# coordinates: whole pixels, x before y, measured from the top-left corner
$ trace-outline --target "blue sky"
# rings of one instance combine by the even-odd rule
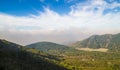
[[[44,7],[48,7],[52,10],[58,12],[60,14],[65,14],[69,12],[70,10],[69,6],[70,8],[70,6],[75,4],[77,2],[85,2],[85,0],[74,0],[76,1],[69,0],[71,1],[63,0],[1,0],[0,5],[0,12],[1,12],[14,15],[21,16],[27,16],[25,15],[33,14],[37,15],[39,13],[36,11],[44,11]]]
[[[81,40],[86,38],[94,34],[112,34],[119,33],[120,31],[120,0],[0,0],[0,38],[6,39],[17,43],[25,45],[31,43],[39,41],[49,41],[59,43],[63,43],[68,42]]]
[[[81,3],[89,1],[87,0],[1,0],[0,3],[0,12],[13,15],[20,16],[28,16],[30,14],[38,15],[39,14],[38,11],[40,11],[44,12],[44,7],[48,7],[52,10],[62,15],[62,14],[66,14],[70,12],[71,9],[70,8],[71,5],[75,5],[77,3]],[[107,9],[103,12],[106,14],[106,13],[115,12],[115,13],[117,12],[112,10],[116,9],[120,10],[120,7],[116,7],[116,8],[111,9]],[[120,0],[104,0],[108,3],[111,4],[115,2],[120,3]],[[97,10],[97,8],[94,9]]]

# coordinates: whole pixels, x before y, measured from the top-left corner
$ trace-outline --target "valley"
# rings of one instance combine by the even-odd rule
[[[0,70],[120,70],[120,0],[0,0]]]
[[[72,44],[74,45],[68,46],[59,44],[50,42],[39,42],[24,46],[19,45],[8,41],[6,40],[0,40],[0,70],[119,70],[120,68],[120,56],[119,49],[120,49],[119,45],[120,39],[119,40],[120,36],[119,34],[115,34],[117,35],[112,35],[116,37],[110,37],[110,39],[109,40],[109,36],[104,35],[97,37],[101,37],[101,38],[99,38],[92,36],[92,39],[90,36],[89,38],[79,42]],[[102,39],[102,36],[105,37]],[[108,41],[110,41],[109,44],[108,43]],[[93,47],[90,46],[92,45]],[[108,46],[106,47],[107,44]]]

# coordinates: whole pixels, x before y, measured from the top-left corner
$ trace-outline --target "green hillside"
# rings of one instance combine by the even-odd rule
[[[120,70],[120,54],[116,52],[94,52],[82,51],[74,50],[74,52],[67,52],[67,55],[65,56],[56,55],[52,55],[52,52],[51,54],[45,53],[42,51],[36,50],[38,49],[24,47],[20,45],[15,44],[5,40],[0,40],[0,70]],[[50,42],[49,46],[51,44]],[[53,42],[52,44],[54,44]]]
[[[33,48],[47,53],[54,54],[60,54],[61,55],[67,53],[67,52],[76,51],[76,50],[72,48],[67,46],[54,43],[50,42],[40,42],[36,43],[33,44],[27,45],[29,48]]]
[[[90,37],[89,38],[82,41],[77,42],[73,44],[72,43],[72,47],[87,48],[85,47],[97,49],[98,48],[106,48],[110,50],[110,52],[96,52],[82,51],[76,50],[70,47],[54,43],[48,42],[40,42],[29,45],[26,47],[20,45],[4,40],[0,40],[0,70],[120,70],[120,56],[119,52],[120,44],[119,45],[120,39],[120,34],[114,34],[116,35],[109,34],[105,34],[107,35],[94,35]],[[62,55],[64,56],[61,56]]]
[[[26,48],[22,46],[18,45],[14,43],[12,43],[8,41],[4,40],[0,40],[0,70],[67,70],[67,69],[61,66],[60,66],[52,61],[56,61],[55,60],[57,61],[57,57],[50,55],[47,54],[37,50],[33,49]]]
[[[80,47],[85,48],[92,48],[96,49],[101,48],[106,48],[112,51],[119,52],[120,50],[120,33],[118,34],[112,35],[112,34],[98,35],[94,35],[82,41],[78,41],[78,42],[72,44],[71,46],[73,47],[77,47],[82,48]]]

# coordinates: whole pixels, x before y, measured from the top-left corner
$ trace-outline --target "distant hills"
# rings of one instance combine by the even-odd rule
[[[81,41],[76,42],[71,44],[68,46],[58,44],[50,42],[39,42],[28,45],[27,46],[27,47],[36,49],[47,53],[53,54],[66,55],[64,54],[72,51],[73,51],[73,52],[78,50],[80,50],[75,48],[88,48],[83,50],[98,51],[104,51],[102,52],[106,51],[119,52],[120,50],[120,33],[117,34],[112,35],[114,34],[97,35],[94,35],[88,38]],[[71,46],[73,47],[70,47]]]
[[[79,41],[71,44],[70,46],[74,47],[75,48],[90,48],[94,49],[105,48],[111,50],[109,51],[119,52],[120,50],[120,33],[116,34],[113,35],[111,34],[99,35],[94,35],[82,41]]]
[[[67,46],[50,42],[39,42],[35,43],[25,46],[19,45],[6,40],[1,40],[0,38],[0,70],[120,70],[120,53],[119,55],[120,47],[120,33],[118,34],[113,34],[115,35],[110,34],[100,35],[94,35],[82,41],[80,41],[70,44],[70,46]],[[101,50],[103,51],[103,47],[104,48],[108,50],[108,52],[96,52],[97,49],[97,51]],[[93,51],[95,50],[95,52],[84,51],[80,51],[77,49],[76,48]],[[83,49],[86,48],[88,49]]]
[[[57,57],[54,58],[52,55],[48,55],[40,51],[34,49],[30,49],[22,46],[20,45],[18,45],[14,43],[4,40],[0,40],[0,70],[67,70],[67,69],[63,67],[58,65],[51,61],[52,60],[56,59]]]
[[[45,52],[52,54],[57,54],[61,55],[66,53],[67,52],[75,51],[76,50],[72,48],[67,46],[54,43],[50,42],[37,42],[39,43],[35,43],[28,45],[27,46],[27,47],[32,48]]]

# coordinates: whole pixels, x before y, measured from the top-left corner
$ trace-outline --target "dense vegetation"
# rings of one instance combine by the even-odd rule
[[[50,54],[54,54],[57,55],[55,54],[59,55],[63,55],[68,52],[75,51],[76,51],[76,50],[72,48],[67,46],[54,43],[50,42],[40,42],[36,43],[33,44],[27,45],[29,48],[33,48]]]
[[[111,51],[105,52],[93,52],[76,50],[70,47],[49,42],[41,42],[29,45],[26,47],[4,40],[0,40],[0,70],[120,70],[120,55],[119,51],[120,47],[120,34],[112,35],[108,34],[106,35],[100,35],[102,36],[96,35],[92,36],[89,38],[80,42],[77,42],[74,47],[78,47],[82,45],[82,47],[97,48],[107,48]]]
[[[60,64],[64,66],[65,67],[66,67],[71,70],[120,70],[120,53],[115,53],[103,52],[105,53],[101,52],[92,52],[80,51],[78,52],[77,52],[70,54],[69,55],[64,57],[63,61],[60,62]]]
[[[56,57],[49,55],[46,54],[37,50],[33,49],[28,49],[19,45],[3,40],[0,40],[0,70],[66,70],[66,68],[60,66],[54,63],[53,61],[58,60]]]
[[[85,47],[91,48],[95,48],[93,49],[100,48],[106,48],[110,50],[111,51],[115,52],[119,52],[120,50],[120,33],[118,34],[112,35],[112,34],[98,35],[94,35],[82,41],[78,41],[78,42],[72,44],[71,46],[74,47],[80,47],[87,48]]]

